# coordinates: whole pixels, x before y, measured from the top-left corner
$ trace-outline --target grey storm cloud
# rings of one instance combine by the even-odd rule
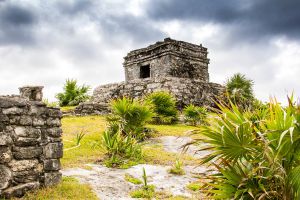
[[[28,7],[23,6],[9,3],[9,2],[4,1],[0,3],[0,43],[5,45],[10,44],[24,44],[22,45],[32,44],[34,41],[34,25],[38,22],[34,12]]]
[[[299,24],[300,20],[300,11],[299,13],[300,4],[300,0],[238,0],[188,0],[154,0],[148,2],[147,8],[147,12],[150,17],[157,20],[169,20],[173,19],[193,21],[208,23],[210,22],[230,26],[235,28],[234,36],[236,40],[239,39],[235,36],[240,36],[242,38],[257,39],[281,35],[296,39],[300,39],[300,28]]]

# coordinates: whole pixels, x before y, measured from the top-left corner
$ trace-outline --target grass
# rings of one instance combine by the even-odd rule
[[[180,175],[184,175],[185,173],[184,169],[183,168],[183,162],[178,159],[177,159],[173,165],[168,171],[170,174]]]
[[[155,144],[157,145],[153,145],[149,146],[149,145],[143,147],[143,151],[144,161],[149,164],[169,165],[171,165],[177,161],[179,155],[175,153],[169,152],[164,151],[163,147],[160,145]],[[190,165],[197,165],[199,164],[199,160],[196,159],[191,156],[184,154],[179,156],[181,157],[180,158],[185,164]]]
[[[76,106],[63,106],[65,107],[60,107],[61,111],[63,112],[66,111],[64,112],[69,111],[75,110]]]
[[[154,125],[150,124],[146,127],[152,128],[158,131],[158,133],[156,133],[153,135],[154,137],[167,136],[187,136],[189,135],[189,131],[197,129],[196,127],[192,126],[190,126],[182,124],[164,125]]]
[[[186,187],[191,190],[194,191],[199,191],[201,186],[200,183],[196,182],[194,182],[189,184],[186,186]]]
[[[78,134],[82,133],[86,134],[85,135],[80,142],[80,147],[68,151],[64,151],[64,155],[61,160],[63,168],[81,167],[85,164],[89,163],[93,163],[99,159],[104,157],[105,151],[99,145],[101,141],[101,135],[105,128],[105,117],[101,116],[87,116],[83,117],[64,117],[62,120],[63,137],[64,147],[66,149],[76,146],[76,138]]]
[[[142,181],[139,179],[134,177],[129,174],[125,174],[125,180],[136,185],[142,184]]]
[[[154,185],[148,185],[147,188],[143,187],[141,188],[130,192],[130,196],[133,198],[145,198],[150,199],[154,197],[155,195],[155,189]]]
[[[98,200],[97,196],[93,193],[89,185],[85,184],[80,184],[75,178],[67,177],[63,177],[63,179],[61,183],[56,186],[45,188],[32,192],[27,193],[22,199],[25,200],[56,200],[83,200],[81,199]],[[12,200],[16,200],[18,199],[14,199]]]

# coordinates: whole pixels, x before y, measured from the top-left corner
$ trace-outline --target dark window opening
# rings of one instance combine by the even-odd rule
[[[146,66],[141,66],[140,69],[140,78],[149,78],[150,76],[150,65],[144,65]]]

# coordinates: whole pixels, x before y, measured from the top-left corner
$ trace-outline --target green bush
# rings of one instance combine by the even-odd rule
[[[202,159],[202,163],[211,163],[218,172],[214,176],[209,175],[206,177],[209,181],[201,187],[202,192],[213,199],[300,199],[300,107],[294,104],[291,98],[289,106],[283,107],[275,101],[271,101],[267,110],[263,109],[252,112],[241,112],[237,105],[232,104],[230,108],[220,105],[221,113],[210,120],[208,127],[203,127],[200,133],[203,137],[194,142],[204,142],[203,151],[208,149],[212,152]]]
[[[78,86],[77,84],[77,80],[71,79],[67,79],[63,89],[64,90],[62,93],[58,93],[56,96],[57,100],[58,99],[60,107],[61,106],[75,106],[82,102],[86,101],[90,98],[88,94],[87,93],[89,92],[90,88],[89,86],[81,85],[83,86]]]
[[[207,116],[207,109],[203,107],[195,106],[191,104],[187,106],[186,106],[183,111],[185,120],[188,123],[194,126],[199,125],[197,124],[202,124],[204,123]]]
[[[111,103],[111,108],[112,114],[106,117],[109,124],[110,129],[115,131],[119,129],[122,130],[122,136],[129,136],[135,138],[140,141],[148,137],[150,132],[146,130],[145,126],[146,122],[151,121],[153,114],[152,110],[150,106],[146,105],[140,101],[124,97],[119,99],[113,100]]]
[[[169,93],[167,92],[161,91],[159,92],[155,92],[150,94],[146,96],[145,101],[151,105],[152,105],[155,115],[153,118],[152,122],[156,124],[170,124],[176,122],[178,119],[177,113],[176,102],[175,98]]]

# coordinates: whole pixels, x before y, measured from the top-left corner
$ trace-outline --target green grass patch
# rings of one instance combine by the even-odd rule
[[[76,138],[77,134],[82,133],[86,134],[80,142],[80,147],[66,151],[64,151],[64,155],[61,160],[63,168],[80,167],[87,163],[93,163],[97,160],[103,158],[105,154],[105,150],[98,145],[102,142],[101,136],[105,128],[105,117],[99,116],[87,116],[83,117],[65,117],[62,119],[63,139],[64,145],[64,149],[67,149],[76,146]]]
[[[60,107],[60,108],[62,112],[71,111],[75,110],[76,106],[63,106],[65,107]]]
[[[146,187],[142,187],[141,189],[135,190],[131,192],[130,191],[130,196],[133,198],[145,198],[150,199],[154,197],[155,195],[155,186],[153,185],[149,185]]]
[[[63,177],[62,182],[59,184],[55,186],[44,188],[41,189],[34,192],[30,192],[28,193],[22,198],[20,199],[27,200],[58,200],[81,200],[83,199],[96,200],[98,199],[96,195],[93,192],[89,185],[85,184],[80,184],[75,178],[69,177]],[[13,199],[16,200],[18,199]]]
[[[153,134],[154,137],[167,136],[187,136],[189,135],[189,131],[197,129],[196,127],[192,126],[190,126],[182,124],[164,125],[150,125],[150,124],[146,126],[148,127],[157,130],[157,133]]]
[[[186,187],[191,190],[194,191],[199,191],[201,187],[200,183],[196,182],[194,182],[189,184],[186,186]]]
[[[125,174],[125,180],[129,182],[137,185],[142,184],[142,181],[139,179],[134,177],[129,174]]]

